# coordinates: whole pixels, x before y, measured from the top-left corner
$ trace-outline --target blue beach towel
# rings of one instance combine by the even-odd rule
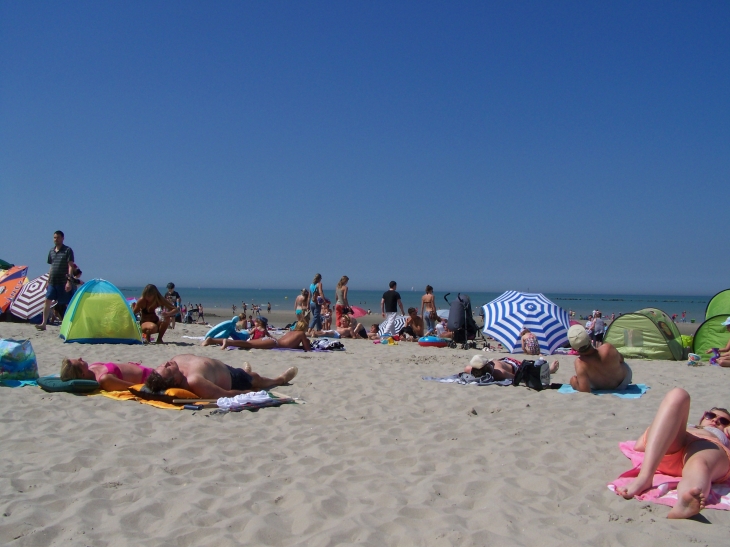
[[[29,386],[38,386],[37,380],[0,380],[0,385],[5,387],[14,388]]]
[[[632,399],[639,399],[650,387],[644,384],[630,384],[626,389],[620,390],[592,390],[591,393],[595,395],[603,395],[610,394],[621,398]],[[569,384],[563,384],[561,388],[558,389],[558,393],[579,393]]]

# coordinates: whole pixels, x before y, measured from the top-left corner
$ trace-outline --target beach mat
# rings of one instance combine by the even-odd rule
[[[651,488],[642,494],[634,498],[640,501],[644,501],[673,507],[677,501],[677,492],[676,487],[681,478],[658,473],[654,475]],[[634,451],[635,441],[627,441],[619,443],[620,450],[631,462],[634,467],[622,474],[615,480],[607,485],[610,490],[616,493],[616,489],[628,485],[639,473],[640,467],[644,457],[644,452]],[[730,511],[730,480],[726,482],[713,484],[705,508]]]
[[[491,375],[486,375],[478,378],[468,373],[459,373],[445,377],[422,377],[422,380],[429,381],[433,381],[443,383],[453,383],[461,385],[476,385],[480,386],[493,385],[507,386],[512,384],[512,380],[507,379],[499,381],[495,380]]]
[[[650,387],[644,384],[630,384],[625,390],[591,390],[591,393],[595,395],[606,395],[608,394],[627,399],[639,399]],[[578,393],[580,392],[576,390],[569,384],[563,384],[557,391],[564,394]]]

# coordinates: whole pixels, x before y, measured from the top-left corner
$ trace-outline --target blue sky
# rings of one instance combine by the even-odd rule
[[[711,294],[728,287],[727,217],[721,191],[730,180],[730,2],[135,2],[0,2],[0,184],[3,194],[1,259],[30,266],[30,276],[43,273],[54,230],[63,229],[86,278],[101,277],[122,285],[175,282],[180,286],[299,288],[319,271],[329,286],[345,273],[355,289],[383,288],[391,278],[403,286],[430,284],[455,290]]]

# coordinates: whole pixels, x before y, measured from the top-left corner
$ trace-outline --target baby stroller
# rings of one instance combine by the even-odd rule
[[[452,341],[448,347],[455,348],[460,344],[462,349],[476,349],[477,345],[475,340],[479,330],[473,318],[471,304],[469,296],[458,293],[457,299],[451,304],[446,297],[451,293],[447,293],[444,297],[445,301],[449,304],[449,315],[447,323],[448,328],[453,334]]]

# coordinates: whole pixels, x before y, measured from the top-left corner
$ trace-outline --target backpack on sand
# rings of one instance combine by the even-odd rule
[[[549,388],[551,384],[551,379],[549,363],[543,359],[538,359],[537,361],[527,360],[523,360],[520,367],[515,374],[512,385],[518,387],[522,382],[529,388],[539,391]]]

